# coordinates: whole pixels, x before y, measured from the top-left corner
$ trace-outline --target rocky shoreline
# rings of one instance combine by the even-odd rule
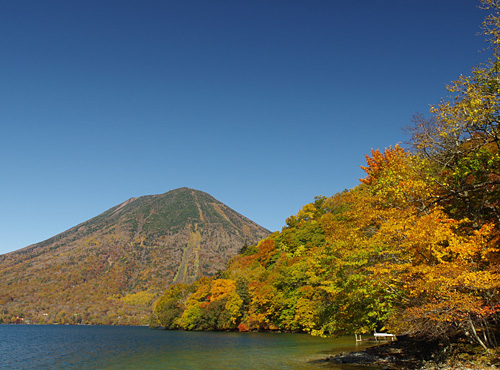
[[[361,351],[342,353],[320,360],[320,362],[326,363],[374,366],[379,367],[384,370],[401,370],[405,369],[436,370],[489,370],[500,369],[500,363],[490,364],[483,364],[472,356],[472,358],[465,360],[450,353],[450,347],[446,347],[438,342],[431,342],[412,338],[369,347]]]

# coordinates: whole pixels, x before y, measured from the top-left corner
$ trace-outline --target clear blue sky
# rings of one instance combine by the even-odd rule
[[[162,193],[185,186],[205,191],[245,216],[273,231],[281,229],[287,218],[318,195],[329,196],[358,184],[365,158],[372,148],[383,148],[407,140],[402,129],[416,112],[428,113],[429,105],[448,95],[444,85],[488,58],[479,51],[486,46],[483,37],[477,35],[486,12],[477,8],[476,0],[193,0],[185,1],[163,0],[1,0],[0,5],[0,171],[0,254],[47,239],[132,197]]]

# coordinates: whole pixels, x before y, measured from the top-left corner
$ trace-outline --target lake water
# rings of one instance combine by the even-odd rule
[[[65,369],[144,369],[205,370],[216,369],[255,370],[288,369],[292,370],[317,369],[336,369],[349,370],[370,368],[343,365],[310,363],[311,360],[323,358],[341,351],[350,351],[363,348],[355,345],[354,337],[342,338],[319,338],[301,334],[206,332],[194,332],[151,330],[145,327],[18,325],[0,325],[0,370],[23,369],[48,369],[52,370]]]

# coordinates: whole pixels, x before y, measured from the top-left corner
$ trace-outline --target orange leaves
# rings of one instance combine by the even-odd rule
[[[494,254],[499,251],[496,241],[492,236],[495,226],[492,224],[486,224],[477,230],[472,230],[468,237],[464,238],[463,239],[462,243],[455,245],[454,251],[462,261],[466,261],[473,262],[477,264],[488,260]]]
[[[455,247],[461,243],[461,238],[454,232],[455,224],[448,222],[448,218],[440,208],[434,208],[428,214],[403,213],[398,217],[394,217],[381,224],[381,227],[377,237],[381,238],[383,242],[390,243],[399,250],[403,250],[408,258],[414,265],[423,263],[430,265],[442,262],[450,258],[450,253]]]
[[[466,233],[461,226],[462,222],[450,219],[442,209],[436,207],[425,214],[414,214],[408,217],[390,220],[381,226],[379,236],[401,249],[401,253],[393,255],[407,258],[411,264],[406,264],[402,271],[397,265],[385,265],[385,275],[396,279],[406,292],[403,302],[406,308],[402,314],[393,315],[392,327],[402,325],[400,320],[415,325],[415,329],[431,336],[445,335],[459,323],[472,317],[479,317],[484,307],[498,302],[492,292],[500,291],[500,276],[495,270],[490,268],[489,256],[497,250],[491,243],[492,239],[490,235],[493,229],[491,225],[485,225],[481,229]]]
[[[416,204],[422,205],[423,200],[430,196],[430,182],[429,176],[426,171],[426,165],[425,161],[413,155],[406,151],[398,145],[393,148],[386,148],[382,154],[379,150],[372,150],[372,157],[366,156],[367,163],[366,167],[360,166],[368,174],[365,178],[360,180],[363,184],[368,185],[374,195],[379,197],[378,204],[397,208],[406,207]]]
[[[255,256],[254,258],[260,262],[263,263],[268,260],[270,256],[275,250],[275,245],[274,240],[273,240],[269,238],[262,240],[258,245],[258,251]]]
[[[372,185],[376,183],[377,179],[385,172],[387,168],[398,162],[401,157],[405,155],[405,151],[398,145],[393,148],[388,148],[382,154],[379,149],[375,150],[371,150],[372,157],[365,155],[368,167],[360,166],[366,172],[368,176],[364,179],[360,179],[361,182],[368,185]]]
[[[228,279],[217,279],[212,282],[210,302],[222,299],[227,298],[227,296],[234,292],[236,288],[236,281]]]
[[[498,295],[500,291],[500,272],[495,266],[499,262],[498,227],[496,223],[478,224],[466,218],[453,219],[447,209],[438,206],[432,200],[447,196],[443,193],[446,180],[433,178],[427,168],[428,163],[396,146],[383,151],[372,151],[372,156],[367,158],[367,167],[363,167],[368,176],[360,181],[366,187],[365,204],[357,203],[349,208],[351,212],[364,213],[365,225],[367,220],[371,220],[373,226],[370,238],[364,241],[366,234],[356,233],[359,247],[368,243],[378,250],[378,256],[371,256],[377,263],[367,268],[373,275],[373,281],[395,294],[398,310],[393,311],[391,325],[395,330],[413,325],[415,329],[431,336],[448,335],[465,321],[469,324],[490,312],[484,307],[496,307],[500,302]],[[350,229],[349,234],[343,240],[352,239],[354,229]],[[368,230],[366,226],[360,230]],[[441,181],[440,187],[435,186]]]
[[[469,271],[461,276],[459,280],[460,284],[465,288],[470,291],[477,291],[484,290],[482,291],[493,290],[500,290],[500,277],[497,273],[492,273],[489,271]]]

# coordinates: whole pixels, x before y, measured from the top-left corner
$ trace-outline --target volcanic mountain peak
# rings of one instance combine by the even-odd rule
[[[5,302],[4,315],[16,315],[16,310],[20,310],[33,322],[59,322],[58,312],[86,311],[87,323],[105,323],[99,317],[99,308],[110,313],[121,308],[122,316],[105,319],[113,323],[138,323],[148,307],[143,301],[152,299],[170,283],[187,283],[203,276],[211,275],[224,268],[228,260],[239,252],[244,245],[255,244],[270,232],[241,215],[206,193],[188,188],[180,188],[161,194],[131,198],[93,218],[47,240],[0,257],[0,303]]]

